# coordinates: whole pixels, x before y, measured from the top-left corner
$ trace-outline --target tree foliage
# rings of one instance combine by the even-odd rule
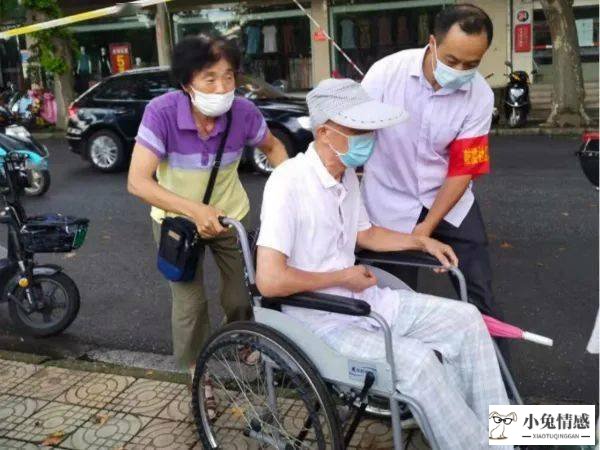
[[[72,69],[66,60],[61,57],[58,47],[59,42],[66,44],[74,49],[76,48],[76,44],[70,32],[65,27],[58,27],[33,33],[36,42],[31,49],[34,53],[34,57],[46,71],[57,75],[61,75]],[[58,5],[57,0],[23,0],[22,4],[26,9],[32,13],[34,19],[49,20],[61,17],[62,13]]]

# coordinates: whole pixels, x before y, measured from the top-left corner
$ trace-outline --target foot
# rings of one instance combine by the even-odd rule
[[[253,350],[249,345],[245,345],[238,349],[238,356],[241,361],[245,364],[251,366],[256,365],[261,359],[261,354],[258,350]]]
[[[215,421],[217,417],[217,404],[214,395],[213,385],[211,380],[207,375],[204,380],[203,386],[204,390],[204,402],[205,408],[208,418],[211,422]]]

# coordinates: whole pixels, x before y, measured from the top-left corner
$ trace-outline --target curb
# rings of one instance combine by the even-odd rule
[[[580,137],[585,131],[589,131],[589,128],[553,128],[535,127],[533,128],[518,128],[514,129],[508,128],[493,128],[489,131],[491,135],[506,136],[538,136],[542,135],[547,136],[561,136]],[[65,132],[60,132],[33,132],[32,134],[34,138],[38,140],[55,139],[61,139],[65,137]]]
[[[85,359],[55,358],[47,356],[12,351],[0,350],[0,359],[38,365],[45,367],[57,367],[66,369],[126,376],[149,379],[157,381],[163,381],[181,384],[189,384],[187,374],[183,373],[171,372],[159,370],[130,367],[115,364],[96,361]]]
[[[57,131],[39,132],[33,132],[31,133],[34,138],[38,140],[51,139],[64,138],[66,133],[66,131],[62,131],[58,130]]]
[[[585,131],[589,131],[590,128],[562,128],[533,127],[529,128],[493,128],[489,131],[491,135],[502,136],[557,136],[576,137],[580,137]]]
[[[590,127],[574,127],[566,128],[544,127],[539,126],[526,128],[508,128],[504,127],[498,128],[493,128],[489,131],[491,135],[506,136],[537,136],[541,135],[546,136],[575,136],[579,137],[585,132],[597,128],[597,124]],[[33,137],[40,140],[47,139],[51,139],[64,138],[66,131],[58,130],[53,131],[32,132]]]

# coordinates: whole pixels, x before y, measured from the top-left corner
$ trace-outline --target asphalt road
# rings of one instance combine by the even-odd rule
[[[476,190],[488,229],[497,300],[505,310],[507,320],[526,329],[554,338],[556,345],[552,348],[516,341],[512,347],[514,373],[522,394],[531,401],[596,403],[598,396],[598,356],[586,354],[585,350],[598,308],[598,193],[585,179],[573,154],[579,143],[575,139],[540,137],[495,137],[492,141],[493,173],[477,181]],[[94,171],[78,157],[71,154],[63,140],[47,140],[51,155],[52,187],[44,198],[26,200],[28,212],[61,212],[91,218],[87,243],[74,255],[40,255],[39,260],[60,263],[79,285],[83,301],[79,317],[62,336],[44,340],[34,340],[14,335],[5,306],[0,306],[0,348],[81,357],[94,348],[123,349],[164,354],[170,354],[170,294],[167,286],[155,268],[155,246],[152,239],[147,207],[125,192],[126,174],[105,175]],[[253,223],[257,222],[264,179],[257,175],[242,171],[242,179],[251,199]],[[454,296],[446,276],[428,274],[421,278],[423,290],[443,295]],[[218,283],[214,263],[209,259],[206,274],[209,295],[214,299]],[[211,313],[214,320],[222,315],[217,302],[213,302]]]

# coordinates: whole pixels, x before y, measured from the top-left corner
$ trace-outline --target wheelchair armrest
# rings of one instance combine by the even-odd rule
[[[367,250],[360,250],[356,255],[357,262],[361,263],[374,265],[377,264],[389,264],[405,266],[413,266],[439,268],[443,266],[438,259],[424,252],[409,250],[405,251],[383,252],[378,252]]]
[[[275,306],[284,305],[310,309],[336,313],[354,316],[368,316],[371,311],[370,305],[366,301],[346,297],[328,294],[311,292],[297,294],[287,297],[264,298],[263,302],[268,303],[269,306]]]

